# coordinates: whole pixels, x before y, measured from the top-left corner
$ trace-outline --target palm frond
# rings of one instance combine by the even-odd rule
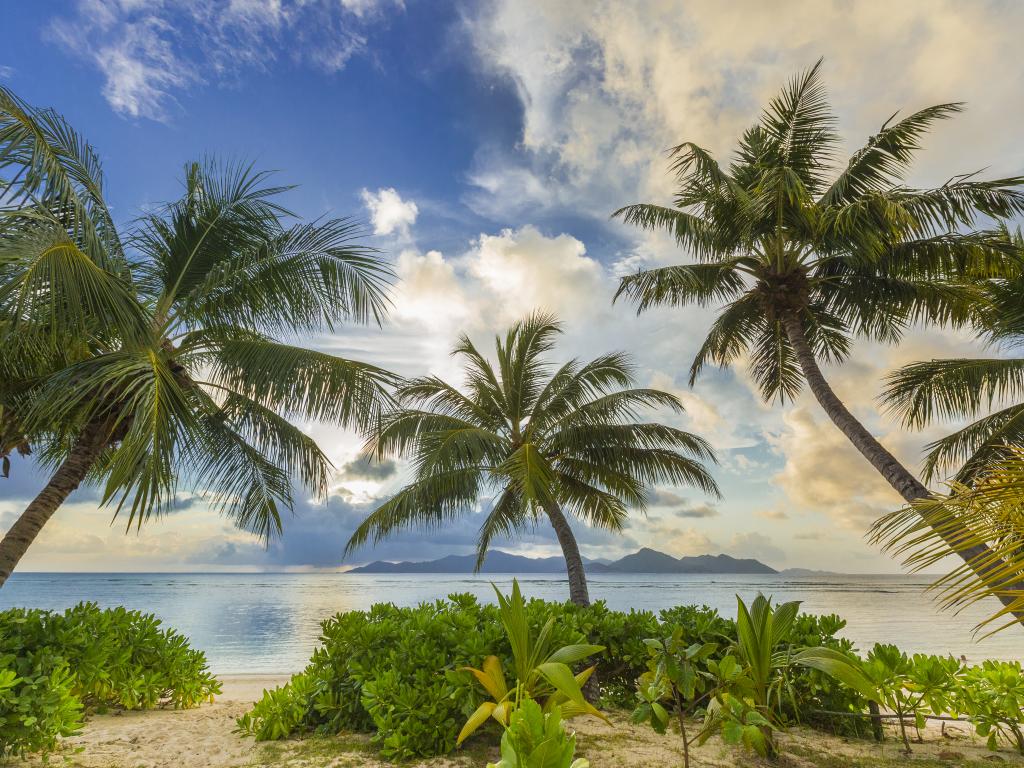
[[[867,144],[852,156],[846,168],[821,197],[822,205],[842,204],[853,200],[870,191],[880,191],[893,184],[901,181],[915,154],[921,148],[920,141],[936,121],[949,118],[963,111],[964,105],[960,103],[946,103],[928,107],[890,125],[896,114],[884,123],[878,133],[870,137]]]
[[[334,220],[322,223],[299,224],[259,244],[243,248],[211,266],[204,278],[179,300],[179,319],[188,326],[207,325],[239,326],[271,333],[332,328],[338,319],[381,323],[389,305],[385,290],[393,277],[391,270],[372,250],[353,241],[360,229],[347,220]]]
[[[990,414],[956,431],[924,446],[927,453],[922,473],[928,481],[958,466],[955,476],[956,481],[969,484],[1008,454],[1024,445],[1024,405],[1017,404]]]
[[[304,418],[360,427],[367,427],[373,424],[389,400],[386,386],[395,380],[393,375],[375,366],[338,357],[325,353],[265,340],[233,340],[222,343],[215,352],[212,368],[207,378],[211,383],[250,399],[268,408]]]
[[[621,278],[615,297],[616,301],[623,296],[637,304],[638,314],[654,306],[681,306],[694,303],[700,306],[707,306],[714,302],[728,302],[742,295],[746,287],[744,276],[739,267],[739,259],[708,264],[680,265],[643,271]]]
[[[484,483],[484,477],[479,469],[469,468],[436,473],[416,479],[375,510],[355,529],[346,546],[345,555],[349,554],[368,542],[376,543],[398,530],[417,527],[426,528],[437,528],[465,513],[475,506]]]
[[[831,112],[825,88],[819,75],[823,61],[819,60],[815,65],[792,79],[779,95],[770,101],[761,118],[761,125],[771,140],[773,149],[779,155],[779,165],[792,171],[804,186],[812,193],[824,186],[825,177],[837,140],[834,130],[835,119]]]
[[[60,212],[71,236],[100,268],[123,276],[127,267],[119,237],[103,196],[103,176],[98,153],[54,110],[34,108],[0,85],[0,171],[6,207],[16,210],[27,207],[37,207]]]
[[[1009,399],[1024,400],[1024,359],[950,359],[913,363],[888,376],[881,398],[888,411],[897,417],[906,427],[919,428],[937,419],[958,419],[976,415],[981,409]]]
[[[923,500],[878,519],[870,531],[870,539],[901,560],[908,569],[919,571],[936,566],[947,558],[951,549],[972,553],[963,564],[936,580],[931,588],[937,592],[944,608],[958,611],[993,596],[1000,599],[1004,606],[980,622],[976,630],[989,629],[989,634],[1018,623],[1014,615],[1024,610],[1024,595],[1019,586],[1024,567],[1024,452],[1018,449],[990,468],[970,486],[953,483],[950,493]]]

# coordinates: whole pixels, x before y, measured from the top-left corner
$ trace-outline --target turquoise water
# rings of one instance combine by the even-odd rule
[[[151,612],[190,637],[194,645],[206,652],[214,673],[281,673],[301,670],[318,640],[320,620],[337,612],[365,608],[381,600],[405,606],[459,592],[470,592],[487,601],[493,598],[490,581],[507,590],[512,576],[477,577],[447,574],[388,575],[304,574],[52,574],[16,573],[0,592],[0,609],[14,606],[63,609],[85,599],[107,606],[120,605]],[[825,576],[619,575],[597,574],[590,577],[591,599],[604,599],[612,609],[659,609],[685,603],[704,603],[734,617],[736,593],[748,601],[761,591],[780,600],[802,600],[805,612],[841,614],[849,623],[844,633],[863,649],[877,642],[895,642],[907,651],[964,655],[971,661],[992,658],[1024,660],[1024,629],[1014,627],[980,642],[972,638],[972,628],[983,613],[979,607],[965,616],[939,611],[924,592],[928,579],[891,576]],[[561,600],[568,597],[564,579],[554,575],[531,575],[519,579],[526,595]]]

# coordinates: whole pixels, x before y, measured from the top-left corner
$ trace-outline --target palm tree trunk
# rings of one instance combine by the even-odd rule
[[[546,504],[545,510],[555,531],[566,562],[570,593],[570,600],[575,604],[583,606],[590,606],[586,577],[581,557],[575,537],[565,517],[557,505],[553,504]]]
[[[813,394],[828,416],[858,450],[898,493],[908,503],[931,497],[930,491],[907,470],[852,414],[839,399],[821,372],[807,339],[802,323],[794,313],[782,317],[782,324],[804,376]],[[989,547],[984,544],[963,545],[967,535],[951,535],[948,530],[936,530],[950,548],[976,572],[990,569],[995,559]],[[1016,598],[1006,592],[1024,590],[1024,583],[1018,582],[1012,585],[1001,586],[999,598],[1005,607],[1012,605]],[[1013,615],[1024,625],[1024,611],[1014,611]],[[985,569],[976,567],[979,562],[990,563]]]
[[[47,522],[66,499],[83,481],[103,449],[105,442],[103,429],[97,425],[85,430],[67,457],[56,470],[40,493],[34,498],[0,541],[0,587],[2,587]]]

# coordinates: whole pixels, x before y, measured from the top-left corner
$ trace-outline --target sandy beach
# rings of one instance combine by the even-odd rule
[[[156,710],[91,716],[79,736],[66,740],[58,754],[50,757],[72,768],[263,768],[284,766],[288,768],[383,768],[397,765],[380,758],[366,734],[350,734],[259,743],[234,733],[235,721],[265,690],[287,682],[288,675],[223,675],[223,692],[214,703],[191,710]],[[578,754],[589,758],[593,768],[646,768],[682,765],[681,751],[676,735],[659,736],[648,728],[631,725],[624,713],[612,715],[613,726],[582,718],[572,722],[578,734]],[[781,766],[844,768],[908,764],[891,736],[882,746],[866,741],[851,741],[796,727],[780,737],[784,755]],[[942,734],[937,726],[928,730],[924,744],[914,744],[913,766],[967,765],[986,766],[997,764],[1024,765],[1024,760],[1006,748],[994,754],[986,750],[981,740],[969,737],[967,728],[954,724]],[[716,737],[692,753],[691,765],[709,768],[755,765],[760,761],[723,744]],[[408,768],[483,768],[487,761],[497,759],[497,749],[477,744],[450,757],[400,764]],[[20,764],[36,768],[45,764],[37,757]]]

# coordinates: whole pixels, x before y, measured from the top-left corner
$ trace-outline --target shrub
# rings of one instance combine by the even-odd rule
[[[966,668],[960,685],[954,695],[956,706],[960,712],[969,716],[975,724],[978,734],[985,738],[989,749],[996,749],[1000,740],[1015,746],[1020,753],[1024,755],[1024,733],[1021,726],[1024,721],[1024,671],[1018,662],[985,661],[982,665]]]
[[[0,759],[36,751],[48,752],[54,748],[58,738],[75,734],[81,727],[81,703],[71,692],[74,678],[65,663],[54,665],[47,672],[30,658],[15,658],[0,654]]]
[[[79,729],[83,713],[114,707],[134,709],[158,706],[190,707],[212,698],[221,688],[208,670],[204,654],[189,647],[187,638],[172,630],[161,628],[160,621],[150,615],[121,608],[103,610],[93,603],[83,603],[62,613],[36,610],[12,609],[0,613],[0,755],[52,749],[58,737],[70,735]]]
[[[783,702],[783,711],[786,719],[847,736],[867,736],[870,729],[864,719],[827,713],[860,713],[868,705],[865,697],[854,688],[843,684],[834,677],[817,669],[801,668],[794,671],[790,683],[790,697]],[[828,648],[842,653],[852,659],[856,658],[852,641],[837,635],[846,625],[846,621],[834,614],[826,615],[799,614],[790,633],[790,641],[794,646],[806,648]]]
[[[459,670],[463,667],[481,668],[487,656],[495,655],[503,666],[510,669],[515,661],[496,605],[480,605],[472,595],[451,595],[449,599],[407,608],[384,604],[335,616],[323,622],[321,642],[306,670],[289,687],[287,691],[268,692],[238,724],[240,731],[267,740],[306,730],[332,734],[344,730],[372,732],[384,756],[392,758],[428,757],[452,751],[462,724],[482,705],[486,695],[470,672]],[[654,614],[640,612],[627,614],[610,611],[601,603],[588,608],[533,599],[524,606],[531,634],[535,637],[552,618],[548,639],[552,647],[593,643],[606,646],[599,668],[603,684],[624,687],[626,676],[642,671],[647,655],[640,626],[658,627]],[[640,658],[638,667],[631,659]]]
[[[495,655],[488,656],[480,669],[469,667],[458,668],[472,674],[491,698],[480,705],[465,723],[456,740],[458,746],[490,718],[507,727],[512,714],[526,698],[535,703],[540,696],[545,696],[544,712],[557,708],[568,717],[586,714],[606,719],[584,696],[582,688],[597,667],[591,666],[575,674],[569,665],[581,662],[604,650],[602,646],[579,644],[556,647],[550,640],[556,618],[550,615],[538,634],[531,633],[525,605],[517,580],[513,579],[512,593],[508,598],[495,587],[501,620],[512,654],[513,686],[509,687],[502,661]]]
[[[546,713],[534,700],[524,697],[520,705],[513,712],[508,726],[503,733],[501,741],[501,760],[497,763],[489,763],[487,768],[589,768],[589,761],[582,758],[574,759],[575,749],[575,735],[566,733],[562,720],[561,709],[556,706]]]

